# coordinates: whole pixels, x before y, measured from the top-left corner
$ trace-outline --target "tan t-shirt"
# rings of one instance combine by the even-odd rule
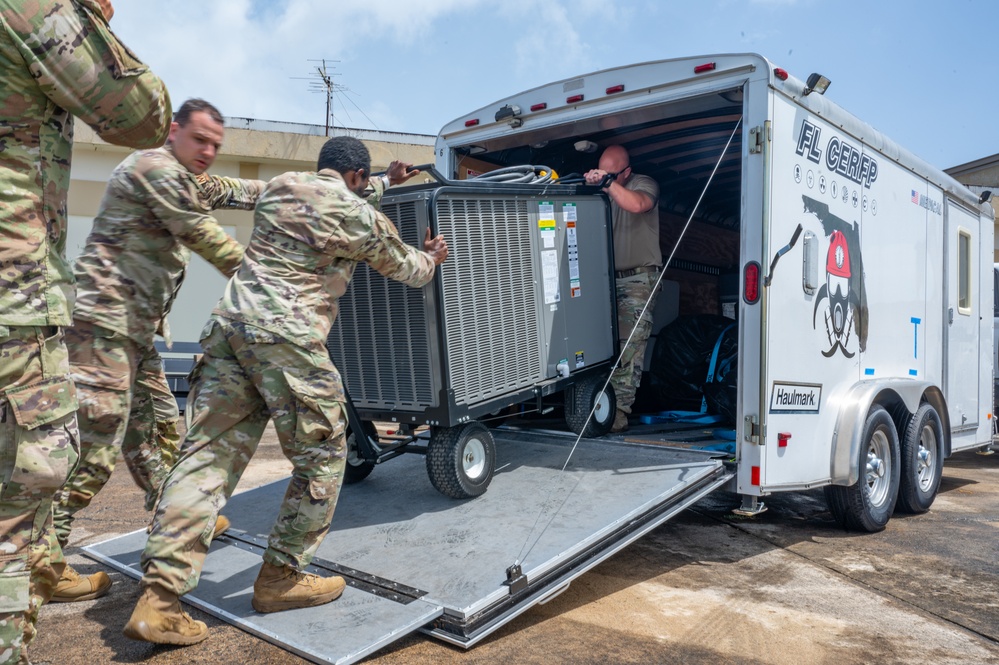
[[[628,270],[644,266],[662,266],[662,255],[659,242],[659,214],[658,209],[659,187],[656,181],[645,175],[633,174],[625,185],[626,189],[646,193],[654,202],[652,208],[645,213],[630,213],[621,209],[616,203],[612,202],[613,239],[616,271]]]

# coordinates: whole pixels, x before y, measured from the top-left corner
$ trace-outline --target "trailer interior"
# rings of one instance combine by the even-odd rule
[[[635,411],[645,413],[702,408],[695,375],[703,368],[662,367],[679,359],[654,348],[659,338],[705,335],[700,351],[710,354],[721,332],[737,317],[740,297],[740,226],[743,178],[742,163],[744,124],[740,124],[743,112],[743,90],[738,88],[649,107],[627,110],[581,120],[568,125],[513,132],[489,140],[456,147],[456,169],[446,177],[462,180],[505,167],[527,165],[554,170],[560,180],[571,180],[596,167],[600,154],[605,147],[619,143],[629,151],[633,172],[653,177],[660,186],[660,243],[664,262],[668,261],[654,316],[653,333],[646,356],[645,372]],[[674,388],[663,384],[679,374],[687,385]],[[737,334],[729,332],[729,346],[736,344]]]

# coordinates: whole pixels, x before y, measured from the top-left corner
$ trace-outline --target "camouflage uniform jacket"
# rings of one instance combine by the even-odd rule
[[[214,312],[228,319],[244,322],[268,331],[306,349],[324,353],[326,339],[338,311],[337,301],[347,288],[357,263],[363,261],[385,276],[417,288],[428,283],[435,275],[435,264],[430,254],[410,246],[402,241],[393,223],[373,206],[379,203],[384,189],[380,179],[372,179],[373,190],[367,202],[349,190],[340,174],[331,169],[317,172],[287,173],[275,178],[268,184],[255,209],[254,230],[238,273],[230,280],[223,296]]]
[[[31,2],[0,0],[0,325],[35,326],[70,325],[73,295],[71,271],[65,259],[67,201],[73,131],[73,115],[83,119],[107,142],[137,148],[153,148],[167,139],[171,117],[170,101],[165,85],[112,34],[95,0],[35,0]]]
[[[206,211],[221,208],[252,209],[265,184],[261,181],[194,175],[177,160],[167,147],[133,153],[118,166],[112,174],[85,247],[74,268],[77,285],[77,299],[74,317],[126,335],[142,345],[151,344],[155,333],[160,330],[169,343],[165,322],[193,250],[227,276],[234,272],[242,258],[243,249]]]

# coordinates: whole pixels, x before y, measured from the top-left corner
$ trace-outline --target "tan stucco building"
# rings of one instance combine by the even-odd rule
[[[993,195],[992,204],[994,208],[999,205],[999,154],[945,169],[946,173],[968,187],[972,191],[980,195],[985,191],[990,191]],[[999,229],[997,227],[994,244],[994,262],[999,263]]]
[[[224,144],[210,172],[217,175],[267,180],[286,171],[313,170],[320,148],[327,139],[326,127],[227,117]],[[76,126],[68,206],[69,220],[68,256],[73,260],[82,250],[111,172],[129,154],[129,150],[105,143],[86,125],[78,122]],[[226,280],[198,256],[194,256],[183,285],[169,317],[172,333],[178,349],[189,348],[190,343],[197,343],[201,329],[222,292]],[[371,152],[373,172],[383,170],[394,159],[418,165],[432,162],[434,136],[336,128],[331,130],[331,135],[349,134],[363,141]],[[248,242],[252,228],[252,213],[243,211],[219,211],[215,216],[228,232],[244,244]]]

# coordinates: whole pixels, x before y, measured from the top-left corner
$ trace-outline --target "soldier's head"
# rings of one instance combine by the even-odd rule
[[[222,143],[224,132],[224,120],[217,108],[202,99],[189,99],[183,103],[174,116],[168,140],[168,144],[177,160],[190,171],[195,174],[204,173],[214,162]]]
[[[346,136],[340,136],[329,139],[323,146],[320,152],[317,164],[318,170],[329,169],[337,171],[344,179],[349,189],[360,196],[367,186],[370,175],[370,155],[365,145],[358,139]]]
[[[623,146],[617,145],[611,145],[606,148],[599,159],[598,168],[609,173],[616,173],[617,175],[615,179],[618,183],[623,185],[631,175],[629,154]]]

